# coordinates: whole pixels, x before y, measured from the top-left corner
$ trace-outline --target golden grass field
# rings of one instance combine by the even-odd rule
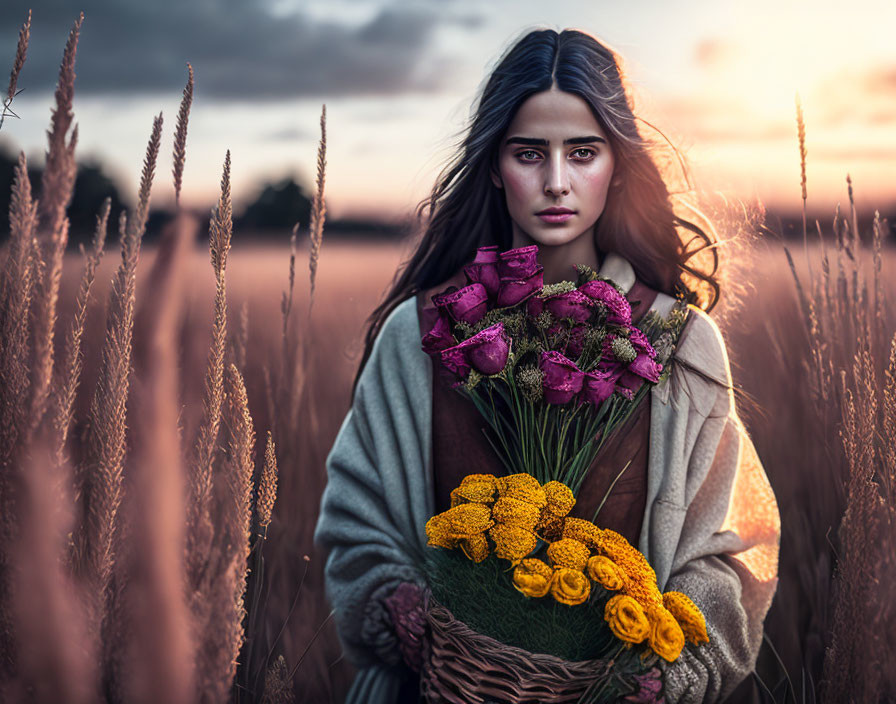
[[[323,241],[326,138],[324,110],[309,237],[299,245],[292,305],[289,233],[283,233],[283,246],[257,246],[252,232],[232,232],[229,151],[209,233],[195,233],[186,217],[157,246],[141,248],[162,132],[161,114],[153,123],[135,209],[122,221],[121,252],[111,243],[95,271],[106,221],[86,259],[68,251],[67,209],[77,168],[73,125],[74,61],[82,15],[72,29],[63,58],[41,187],[32,195],[23,154],[16,168],[9,241],[0,256],[0,558],[0,700],[43,702],[341,702],[353,675],[341,652],[323,591],[323,557],[312,543],[328,450],[349,407],[351,383],[361,354],[364,321],[380,300],[406,250],[402,246]],[[876,219],[873,233],[859,233],[850,183],[849,210],[837,215],[822,244],[793,244],[794,266],[774,238],[752,238],[727,264],[737,291],[712,312],[727,340],[738,406],[777,497],[782,519],[779,583],[756,669],[769,702],[891,701],[896,698],[896,291],[891,274],[896,265],[888,223]],[[179,196],[193,81],[191,68],[174,135],[175,193]],[[30,13],[21,35],[3,113],[14,99],[30,30]],[[805,175],[804,125],[798,111],[801,158]],[[307,289],[316,278],[312,307]]]
[[[759,240],[737,265],[747,292],[734,305],[724,301],[714,315],[725,333],[735,386],[744,392],[737,409],[750,433],[777,496],[782,517],[781,583],[767,622],[768,632],[790,672],[799,674],[802,663],[814,662],[819,668],[824,652],[813,627],[833,567],[833,551],[827,547],[827,529],[835,530],[842,495],[828,472],[832,457],[838,457],[839,439],[806,388],[808,337],[803,327],[793,278],[780,243]],[[299,465],[280,464],[280,490],[268,539],[269,573],[282,592],[272,603],[271,622],[282,619],[307,555],[311,558],[308,575],[295,612],[290,620],[288,649],[299,655],[329,611],[321,590],[323,556],[313,547],[311,535],[325,478],[324,458],[349,407],[350,388],[360,355],[364,321],[384,291],[408,246],[335,241],[322,246],[311,324],[307,326],[307,250],[298,250],[295,308],[300,323],[299,335],[311,341],[308,395],[320,421],[316,434],[306,425],[296,427],[294,441],[307,461]],[[242,305],[248,304],[249,340],[246,374],[250,408],[259,434],[267,427],[262,365],[277,357],[281,332],[280,297],[288,284],[288,246],[242,244],[242,233],[236,232],[227,271],[230,328],[235,330]],[[184,407],[198,409],[212,322],[214,282],[207,251],[197,246],[186,265],[187,298],[182,345],[181,383]],[[340,652],[330,623],[315,640],[296,676],[305,701],[320,701],[325,692],[337,702],[351,672],[345,662],[335,664]],[[99,352],[90,342],[102,334],[102,310],[97,304],[88,316],[81,405],[87,403]],[[68,256],[59,300],[72,302],[80,273],[80,258]],[[95,300],[104,300],[116,255],[108,251],[97,275]],[[760,661],[769,677],[784,677],[769,649],[764,647]],[[138,309],[154,295],[137,278]],[[805,279],[806,269],[801,246],[792,245],[799,274]],[[149,247],[142,252],[140,271],[148,271],[156,254]],[[894,252],[885,252],[883,271],[892,270],[896,263]],[[817,260],[818,246],[813,246],[810,256]],[[804,594],[812,586],[823,594]]]

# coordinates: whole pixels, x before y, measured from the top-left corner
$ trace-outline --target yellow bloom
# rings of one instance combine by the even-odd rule
[[[611,559],[622,571],[626,577],[625,593],[634,598],[645,608],[662,604],[662,596],[657,586],[655,572],[644,555],[635,548],[622,536],[610,530],[600,530],[597,552]]]
[[[551,593],[557,601],[569,605],[578,605],[587,600],[590,594],[591,587],[590,582],[582,571],[564,567],[556,568],[550,588]]]
[[[461,547],[468,558],[473,561],[478,563],[483,561],[487,556],[489,552],[489,546],[486,534],[482,533],[471,536],[461,541]]]
[[[518,499],[535,505],[539,511],[547,505],[546,493],[536,478],[526,473],[520,473],[495,479],[499,495]]]
[[[564,538],[573,538],[583,543],[592,549],[596,549],[600,543],[599,539],[600,531],[594,524],[587,520],[571,517],[567,517],[564,522],[563,535]]]
[[[482,503],[491,503],[494,499],[494,494],[496,490],[495,477],[490,474],[470,474],[462,480],[460,485],[451,492],[451,504],[452,508],[460,504],[469,502]]]
[[[425,528],[429,546],[453,549],[457,543],[457,539],[451,537],[450,524],[443,514],[438,514],[427,521]]]
[[[558,540],[563,536],[564,522],[564,518],[556,515],[547,510],[542,512],[540,520],[536,525],[536,531],[542,538],[548,542],[552,542]]]
[[[630,596],[619,594],[610,598],[606,604],[604,617],[614,634],[620,639],[629,643],[638,643],[643,642],[650,632],[651,625],[641,605]]]
[[[509,560],[515,563],[528,555],[535,547],[537,543],[537,536],[531,531],[519,526],[511,524],[497,524],[489,530],[489,534],[496,544],[495,549],[495,555],[500,558]]]
[[[685,643],[685,637],[681,627],[673,615],[665,607],[660,606],[651,608],[648,615],[650,622],[650,629],[648,640],[650,647],[660,656],[670,662],[678,658]]]
[[[627,581],[624,572],[611,560],[605,556],[601,555],[597,555],[590,558],[587,563],[587,573],[591,579],[608,590],[614,591],[622,589]]]
[[[670,591],[663,594],[663,603],[666,609],[675,617],[682,629],[687,640],[695,644],[709,642],[706,627],[705,618],[700,610],[689,597],[679,591]]]
[[[534,558],[523,559],[516,567],[513,574],[513,583],[516,589],[528,597],[543,597],[549,592],[554,575],[553,569],[541,560]]]
[[[496,522],[521,526],[533,531],[540,517],[539,509],[533,504],[512,497],[504,496],[495,501],[492,511],[492,517]]]
[[[452,534],[456,537],[467,537],[484,532],[494,524],[491,515],[491,508],[485,505],[476,503],[461,504],[442,513],[450,523]]]
[[[570,538],[564,538],[549,545],[547,549],[547,555],[554,567],[565,567],[580,571],[584,569],[588,561],[590,551],[588,547],[577,540]]]
[[[573,507],[576,501],[570,488],[558,481],[550,481],[543,486],[547,502],[547,509],[553,514],[560,517],[566,516]]]

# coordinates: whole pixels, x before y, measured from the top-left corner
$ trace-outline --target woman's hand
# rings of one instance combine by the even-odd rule
[[[425,635],[427,625],[426,616],[426,596],[421,587],[413,583],[403,582],[384,601],[391,618],[398,640],[398,644],[404,660],[409,667],[416,672],[420,671],[423,663]]]

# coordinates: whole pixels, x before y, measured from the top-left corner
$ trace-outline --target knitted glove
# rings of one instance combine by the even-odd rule
[[[635,677],[639,687],[639,690],[622,698],[622,702],[630,702],[636,704],[665,704],[665,698],[663,695],[663,685],[661,677],[661,672],[658,668],[654,667],[646,673]]]
[[[392,622],[398,641],[399,648],[403,658],[407,665],[416,672],[420,672],[423,662],[423,652],[427,622],[425,596],[423,590],[416,584],[408,582],[403,582],[384,600]]]

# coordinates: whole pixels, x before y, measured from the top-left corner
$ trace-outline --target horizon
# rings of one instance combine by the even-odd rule
[[[692,0],[670,8],[646,0],[602,9],[559,0],[548,11],[533,1],[514,3],[513,17],[501,11],[506,1],[482,7],[469,0],[436,6],[418,1],[367,0],[254,2],[229,20],[210,9],[190,8],[191,19],[207,23],[208,38],[172,24],[161,7],[148,14],[136,4],[93,0],[86,2],[76,68],[75,119],[79,126],[78,160],[98,159],[129,201],[133,199],[153,116],[162,110],[166,120],[163,142],[154,206],[172,202],[170,142],[189,60],[197,76],[188,136],[183,202],[200,209],[216,201],[224,152],[231,149],[234,205],[248,203],[262,184],[291,176],[308,189],[312,184],[322,103],[327,103],[327,206],[332,219],[375,216],[386,221],[406,217],[428,193],[463,126],[476,92],[492,64],[526,27],[573,25],[602,39],[621,55],[638,116],[669,138],[688,160],[697,189],[788,213],[802,208],[794,99],[799,92],[805,116],[809,207],[819,213],[846,202],[846,174],[851,174],[859,211],[891,208],[896,197],[896,50],[883,32],[871,33],[866,28],[886,25],[883,11],[870,0],[855,2],[847,15],[803,0],[791,3]],[[31,160],[43,153],[58,62],[74,16],[64,7],[34,10],[29,51],[13,107],[21,119],[6,119],[0,140]],[[10,66],[18,30],[26,16],[28,3],[14,0],[0,9],[0,33]],[[244,38],[233,33],[237,21],[244,23]]]

